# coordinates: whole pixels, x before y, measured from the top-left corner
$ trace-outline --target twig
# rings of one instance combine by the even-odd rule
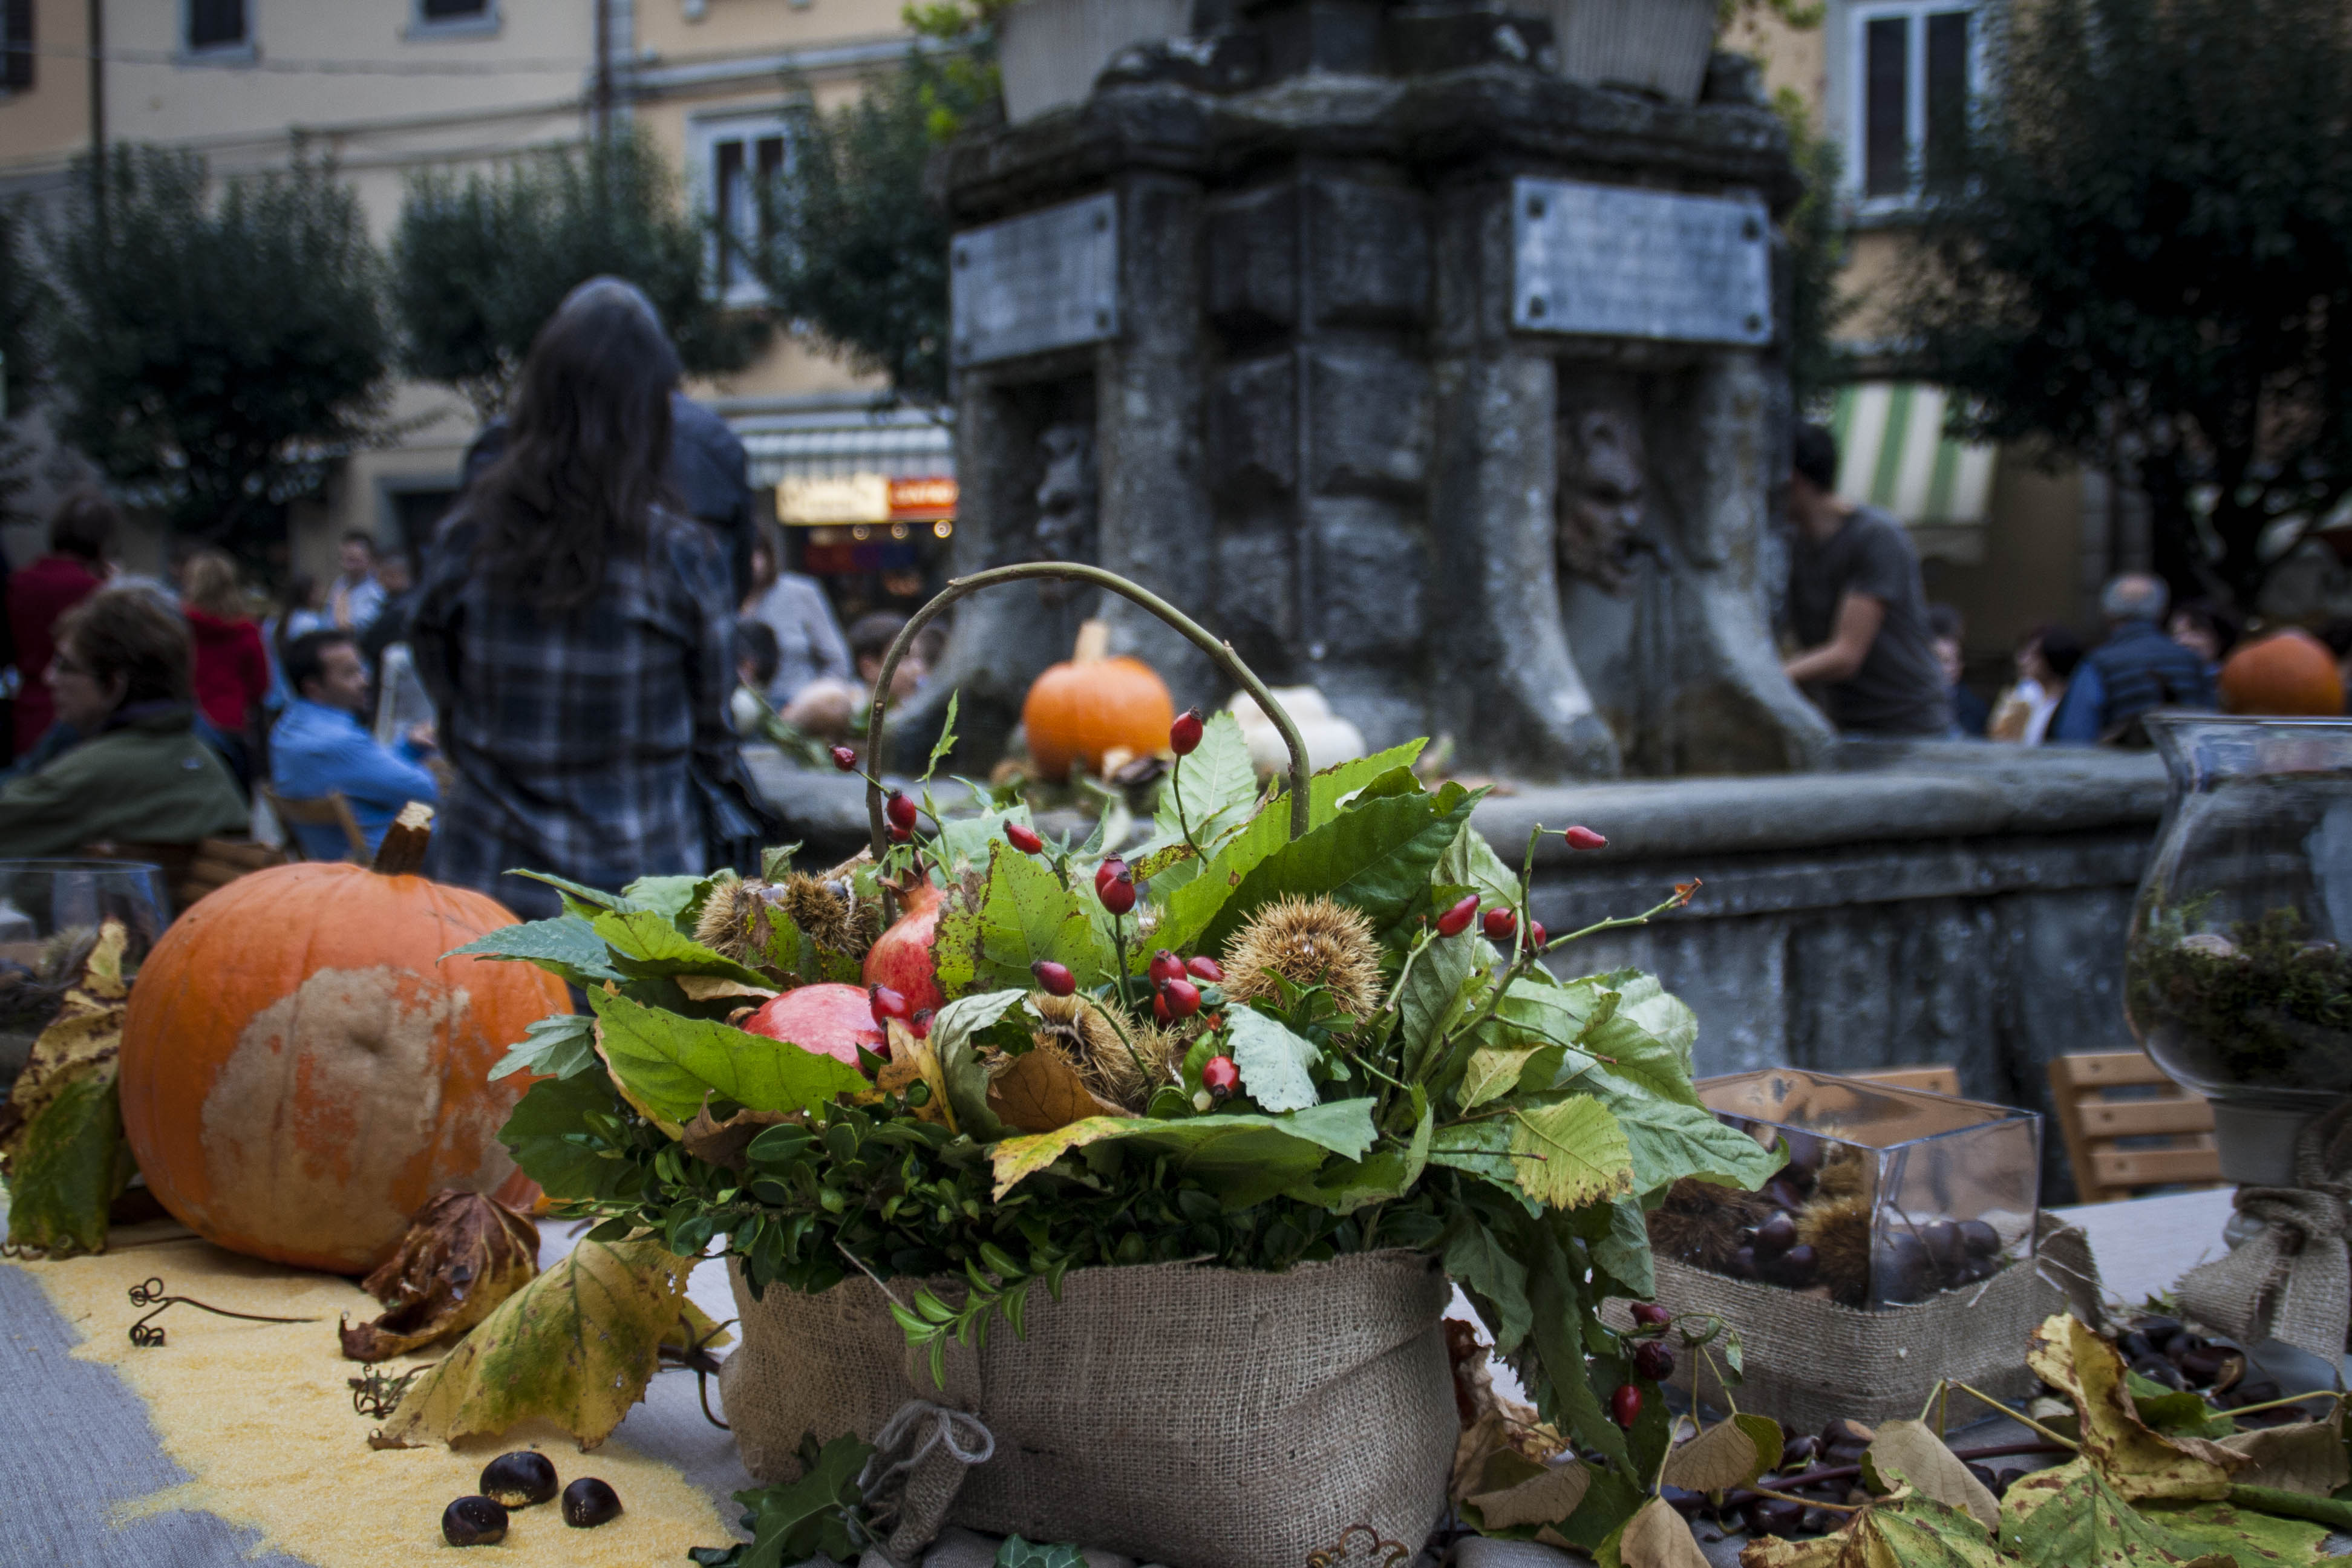
[[[1988,1407],[2025,1426],[2051,1441],[2061,1445],[2069,1451],[2080,1452],[2080,1445],[2035,1421],[2031,1417],[1964,1383],[1954,1380],[1950,1385],[1978,1400]]]
[[[191,1298],[163,1295],[166,1287],[160,1277],[152,1277],[126,1292],[133,1306],[151,1306],[154,1309],[131,1325],[128,1333],[132,1344],[144,1348],[162,1347],[166,1342],[165,1330],[150,1326],[154,1319],[173,1304],[185,1304],[211,1314],[245,1321],[280,1324],[310,1323],[323,1321],[315,1317],[278,1317],[238,1312],[217,1308]]]
[[[1747,1489],[1760,1497],[1793,1502],[1806,1508],[1818,1508],[1832,1511],[1852,1514],[1862,1511],[1862,1505],[1849,1505],[1808,1499],[1759,1486],[1750,1486]]]
[[[903,1310],[908,1310],[882,1279],[861,1259],[836,1237],[835,1244],[837,1249],[882,1290],[887,1300]]]

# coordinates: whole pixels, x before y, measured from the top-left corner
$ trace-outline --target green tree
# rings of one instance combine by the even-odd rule
[[[919,33],[950,46],[942,51],[911,50],[900,70],[869,82],[856,102],[810,119],[793,162],[762,198],[764,243],[746,258],[781,314],[805,324],[822,342],[862,369],[887,375],[896,395],[913,403],[942,403],[948,386],[949,296],[947,265],[951,229],[945,211],[925,195],[924,171],[937,145],[961,129],[1000,113],[1000,83],[993,59],[993,20],[1007,0],[983,0],[976,6],[944,5],[908,9],[908,21]]]
[[[2352,42],[2339,0],[2035,0],[1994,7],[1988,25],[1997,90],[1978,106],[1958,174],[1929,207],[1916,280],[1901,310],[1927,372],[1971,400],[1955,400],[1959,432],[1985,439],[2038,438],[2056,452],[2135,479],[2150,500],[2157,568],[2181,591],[2221,591],[2251,605],[2281,545],[2324,518],[2352,489]]]
[[[55,293],[45,336],[57,430],[135,499],[163,510],[177,530],[257,558],[283,538],[284,504],[320,488],[330,462],[373,437],[387,371],[391,339],[381,300],[381,268],[354,193],[317,164],[214,183],[199,156],[128,145],[110,152],[102,197],[85,161],[60,214],[40,229],[40,253]]]
[[[31,482],[26,472],[33,451],[18,426],[43,378],[37,324],[49,296],[35,264],[25,202],[0,205],[0,521],[22,517],[19,500]]]
[[[536,332],[572,288],[596,275],[620,276],[642,288],[659,310],[688,371],[708,374],[740,368],[758,352],[769,330],[758,313],[727,309],[709,286],[707,227],[684,205],[677,175],[647,137],[633,132],[579,149],[552,150],[498,174],[426,174],[410,187],[393,241],[394,302],[403,327],[402,363],[411,374],[459,386],[484,418],[499,411]]]
[[[1859,302],[1840,286],[1851,247],[1838,196],[1843,161],[1836,142],[1814,131],[1809,108],[1801,96],[1784,88],[1775,98],[1774,107],[1789,129],[1792,160],[1805,184],[1805,194],[1782,226],[1789,244],[1790,304],[1788,364],[1795,404],[1801,415],[1818,416],[1838,383],[1846,379],[1843,357],[1832,336]]]

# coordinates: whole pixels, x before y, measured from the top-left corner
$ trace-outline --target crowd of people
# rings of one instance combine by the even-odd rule
[[[1990,702],[1964,681],[1964,624],[1957,608],[1927,601],[1919,557],[1898,520],[1837,495],[1838,448],[1826,427],[1801,425],[1793,441],[1789,509],[1795,533],[1787,602],[1789,626],[1799,647],[1783,668],[1817,701],[1840,732],[1861,737],[1976,739],[2019,744],[2146,745],[2145,716],[2160,708],[2211,710],[2221,707],[2224,662],[2246,636],[2243,623],[2210,598],[2172,605],[2168,584],[2149,573],[2124,573],[2105,584],[2099,601],[2105,631],[2093,644],[2055,622],[2032,629],[2015,647],[2013,679]],[[2330,700],[2326,681],[2294,712],[2341,713],[2345,685],[2339,673]],[[2352,622],[2323,631],[2335,659],[2352,654]],[[2305,638],[2291,627],[2273,635]]]

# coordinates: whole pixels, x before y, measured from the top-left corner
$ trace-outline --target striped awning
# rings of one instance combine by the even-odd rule
[[[746,447],[753,485],[772,486],[784,480],[841,478],[877,473],[891,479],[955,474],[953,430],[926,416],[901,411],[880,417],[855,412],[736,422],[737,432]]]
[[[1981,525],[1987,519],[1997,448],[1952,439],[1943,430],[1948,396],[1943,388],[1922,383],[1871,381],[1850,384],[1838,392],[1831,424],[1841,451],[1838,493],[1847,500],[1885,509],[1913,529]]]

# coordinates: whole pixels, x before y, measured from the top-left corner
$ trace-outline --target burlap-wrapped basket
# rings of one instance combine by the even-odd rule
[[[2032,1392],[2037,1381],[2024,1362],[2032,1331],[2050,1314],[2068,1309],[2068,1296],[2041,1273],[2055,1271],[2063,1258],[2087,1276],[2095,1312],[2097,1282],[2078,1230],[2044,1226],[2039,1261],[2011,1266],[1978,1287],[1951,1290],[1914,1305],[1867,1312],[1762,1283],[1735,1279],[1657,1258],[1655,1300],[1675,1313],[1714,1313],[1738,1331],[1743,1343],[1744,1379],[1734,1391],[1740,1407],[1776,1418],[1790,1433],[1811,1432],[1835,1416],[1873,1424],[1895,1417],[1916,1417],[1939,1378],[1963,1382],[2001,1398],[2019,1398]],[[1698,1378],[1700,1397],[1720,1407],[1722,1392],[1697,1352],[1678,1352],[1673,1384],[1688,1391]],[[1628,1302],[1611,1301],[1603,1318],[1622,1329],[1631,1321]]]
[[[824,1440],[852,1431],[869,1443],[898,1416],[902,1458],[935,1424],[919,1401],[977,1417],[942,1435],[911,1468],[887,1553],[903,1565],[944,1525],[1104,1548],[1176,1568],[1296,1568],[1357,1523],[1417,1549],[1440,1514],[1459,1428],[1441,1326],[1450,1286],[1434,1258],[1390,1250],[1266,1274],[1178,1265],[1088,1268],[1067,1275],[1059,1302],[1034,1289],[1021,1338],[999,1321],[980,1352],[950,1344],[944,1390],[933,1382],[927,1352],[912,1352],[876,1284],[861,1277],[815,1297],[773,1287],[758,1301],[732,1266],[741,1342],[720,1374],[727,1415],[750,1473],[767,1483],[797,1478],[796,1448],[804,1432]],[[968,1467],[953,1456],[992,1443],[991,1458]],[[943,1299],[961,1300],[960,1281],[932,1281]],[[904,1300],[920,1281],[891,1283]]]

